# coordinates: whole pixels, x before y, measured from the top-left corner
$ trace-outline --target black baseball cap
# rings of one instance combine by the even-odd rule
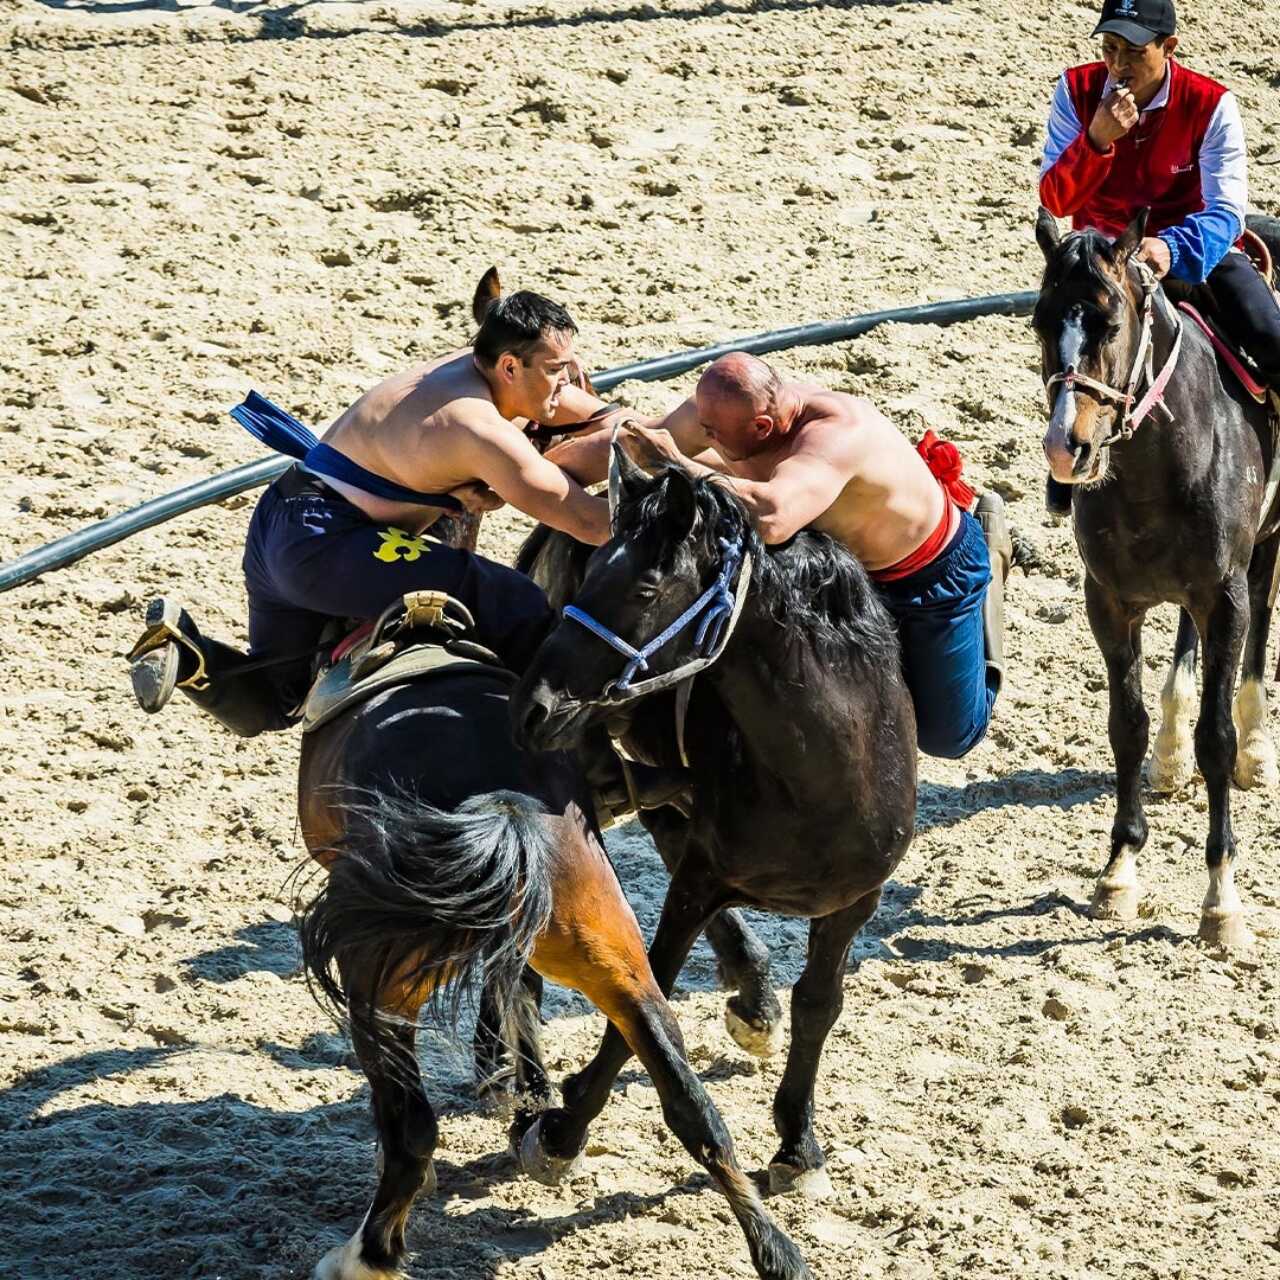
[[[1114,33],[1135,46],[1144,45],[1155,39],[1175,34],[1176,21],[1173,0],[1105,0],[1100,19],[1092,34]]]

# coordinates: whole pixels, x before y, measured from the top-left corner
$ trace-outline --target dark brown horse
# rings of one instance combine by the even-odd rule
[[[1085,599],[1089,622],[1105,662],[1110,696],[1109,736],[1116,764],[1117,804],[1108,860],[1094,892],[1093,911],[1099,917],[1133,919],[1140,899],[1135,862],[1149,835],[1141,797],[1141,774],[1148,741],[1148,717],[1143,705],[1141,635],[1145,615],[1154,604],[1175,603],[1182,609],[1175,656],[1163,696],[1165,722],[1157,739],[1149,777],[1159,790],[1180,786],[1191,774],[1190,708],[1194,694],[1197,636],[1204,645],[1204,674],[1193,751],[1208,790],[1209,826],[1206,849],[1209,880],[1199,935],[1214,944],[1237,947],[1249,939],[1232,874],[1236,852],[1229,811],[1231,777],[1243,788],[1276,782],[1275,750],[1266,728],[1265,651],[1271,616],[1280,526],[1268,409],[1249,396],[1196,325],[1182,319],[1150,272],[1135,257],[1145,229],[1145,210],[1114,243],[1090,230],[1060,237],[1054,220],[1042,211],[1036,234],[1048,263],[1034,317],[1052,409],[1044,446],[1056,481],[1070,484],[1076,540],[1086,568]],[[1243,648],[1243,683],[1231,707]]]
[[[605,723],[638,755],[663,758],[673,736],[668,689],[700,670],[688,702],[684,748],[695,790],[691,819],[669,808],[644,817],[673,876],[648,959],[664,992],[668,992],[697,936],[727,907],[743,905],[811,919],[808,960],[791,998],[791,1044],[773,1110],[781,1144],[769,1167],[773,1187],[823,1194],[829,1186],[823,1153],[813,1130],[814,1091],[820,1053],[842,1006],[844,965],[851,941],[878,905],[882,886],[907,849],[913,833],[916,789],[914,715],[900,675],[896,635],[860,564],[832,539],[806,530],[782,548],[765,550],[740,503],[725,485],[671,467],[652,479],[615,448],[618,501],[613,539],[593,554],[573,608],[543,645],[511,700],[517,739],[539,749],[568,748]],[[545,1113],[530,1135],[555,1160],[576,1156],[630,1049],[612,1029],[591,1065],[564,1084],[565,1108]]]
[[[485,997],[479,1036],[482,1071],[500,1055],[492,1039],[504,1038],[516,1054],[516,1109],[510,1137],[527,1171],[545,1181],[563,1177],[573,1161],[549,1158],[536,1141],[535,1120],[551,1096],[538,1043],[541,975],[580,991],[598,1007],[652,1076],[669,1127],[725,1194],[744,1232],[756,1270],[772,1280],[800,1280],[811,1275],[797,1250],[770,1217],[737,1163],[729,1134],[686,1058],[679,1027],[649,968],[641,935],[595,830],[589,795],[577,762],[565,754],[530,755],[510,743],[507,673],[480,666],[388,687],[305,737],[299,773],[299,814],[308,849],[328,870],[327,882],[302,916],[303,953],[308,972],[331,1003],[347,1013],[356,1052],[370,1083],[381,1168],[373,1203],[354,1237],[325,1256],[316,1269],[317,1280],[391,1280],[405,1253],[405,1222],[418,1191],[433,1186],[437,1124],[421,1080],[414,1047],[420,1011],[432,1001],[450,1011],[470,978],[483,982]]]

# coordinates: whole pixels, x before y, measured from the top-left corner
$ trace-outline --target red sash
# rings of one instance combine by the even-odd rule
[[[963,460],[953,443],[941,440],[930,428],[917,446],[917,451],[941,486],[947,499],[939,524],[924,542],[911,553],[893,565],[869,573],[871,580],[878,582],[889,582],[906,578],[930,564],[946,547],[951,529],[952,504],[964,511],[970,508],[976,496],[975,492],[962,478]]]

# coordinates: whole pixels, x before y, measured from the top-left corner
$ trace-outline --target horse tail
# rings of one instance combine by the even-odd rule
[[[524,969],[551,916],[554,837],[544,806],[530,796],[512,791],[496,791],[472,797],[450,812],[425,804],[409,793],[368,791],[344,807],[348,830],[337,846],[324,888],[301,912],[300,931],[305,970],[314,993],[371,1040],[384,1062],[405,1053],[395,1028],[415,1019],[424,1004],[455,1029],[461,1006],[475,979],[483,981],[505,1025],[520,1015],[517,994]]]

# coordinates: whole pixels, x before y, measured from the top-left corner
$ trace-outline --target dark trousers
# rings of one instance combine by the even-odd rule
[[[317,648],[327,625],[334,619],[371,620],[407,591],[442,590],[465,605],[476,619],[476,640],[493,650],[511,669],[523,672],[555,619],[541,589],[521,573],[483,557],[370,521],[357,507],[296,467],[271,485],[260,498],[251,522],[243,561],[249,608],[250,660],[298,655]],[[273,693],[274,710],[263,727],[283,727],[308,690],[312,660],[305,656],[262,672]]]
[[[1211,314],[1227,337],[1256,363],[1265,383],[1280,390],[1280,308],[1268,283],[1243,253],[1229,252],[1203,285],[1190,286],[1169,278],[1164,282],[1166,290],[1174,301],[1186,300]]]

